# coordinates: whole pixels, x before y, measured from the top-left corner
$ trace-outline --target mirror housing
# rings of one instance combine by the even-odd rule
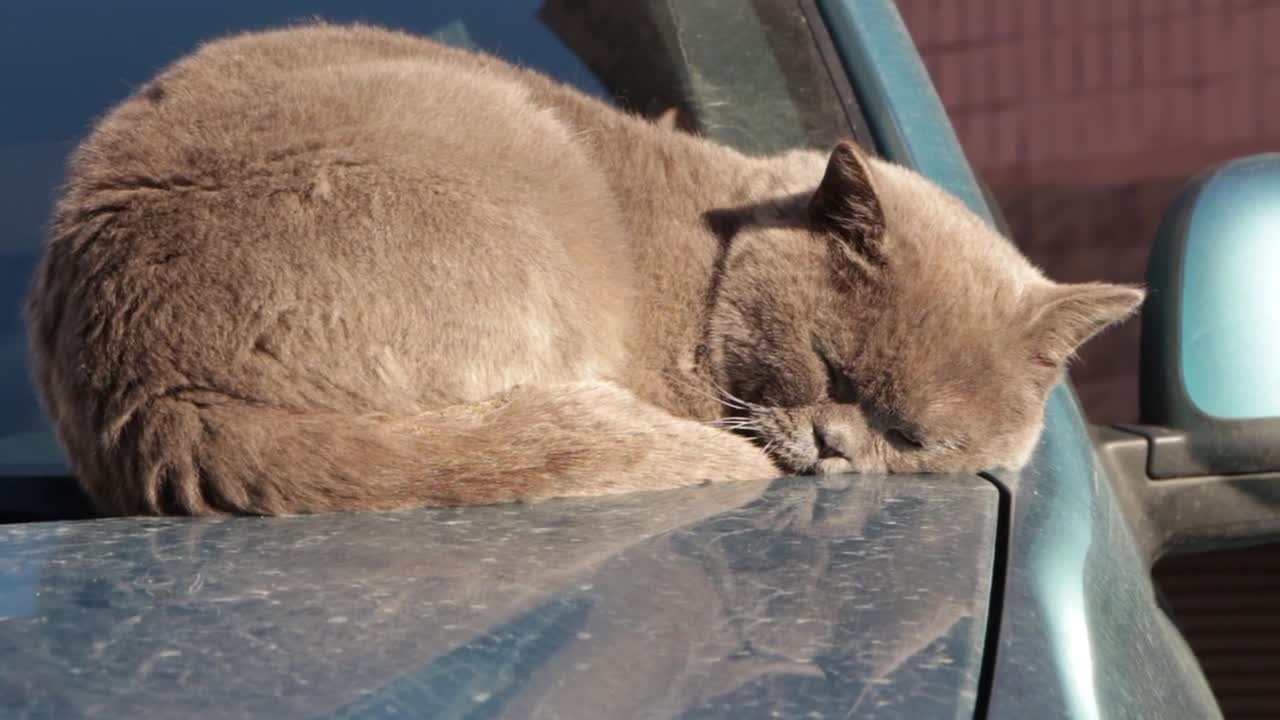
[[[1215,167],[1189,181],[1166,213],[1151,252],[1142,322],[1140,397],[1141,424],[1093,428],[1095,445],[1149,563],[1170,552],[1192,552],[1280,540],[1280,153],[1247,156]]]
[[[1166,214],[1153,247],[1147,275],[1149,298],[1143,310],[1140,399],[1142,423],[1171,430],[1152,445],[1152,477],[1176,477],[1280,471],[1280,152],[1244,157],[1221,165],[1191,180]]]

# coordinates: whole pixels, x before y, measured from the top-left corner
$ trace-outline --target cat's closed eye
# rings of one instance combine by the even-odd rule
[[[832,402],[844,404],[854,404],[857,400],[857,395],[855,387],[845,371],[824,352],[816,347],[815,351],[825,367],[827,372],[827,391],[828,397]]]
[[[886,437],[890,443],[900,448],[922,449],[924,444],[913,431],[900,427],[892,427],[886,431]]]

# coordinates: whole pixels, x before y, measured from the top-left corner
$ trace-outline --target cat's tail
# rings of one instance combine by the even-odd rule
[[[693,421],[676,418],[605,382],[518,388],[492,401],[406,417],[290,412],[231,398],[216,403],[166,394],[136,411],[114,443],[80,471],[83,483],[104,513],[186,514],[242,513],[279,514],[434,505],[484,504],[673,487],[716,480],[763,479],[781,474],[748,440]]]

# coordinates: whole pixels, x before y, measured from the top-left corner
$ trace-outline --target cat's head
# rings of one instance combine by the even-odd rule
[[[826,159],[820,184],[775,205],[775,218],[743,226],[733,235],[711,320],[710,349],[716,382],[738,399],[730,401],[774,459],[789,472],[958,472],[1025,465],[1041,430],[1047,394],[1079,346],[1102,329],[1125,318],[1142,303],[1142,289],[1101,283],[1061,284],[1046,279],[1011,244],[955,198],[914,172],[867,156],[850,143],[841,143]]]

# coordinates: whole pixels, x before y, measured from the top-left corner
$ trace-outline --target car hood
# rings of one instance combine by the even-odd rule
[[[7,717],[612,717],[961,717],[973,714],[992,576],[998,497],[995,487],[975,476],[847,476],[827,479],[799,478],[517,506],[236,519],[115,519],[0,527],[0,705]]]

